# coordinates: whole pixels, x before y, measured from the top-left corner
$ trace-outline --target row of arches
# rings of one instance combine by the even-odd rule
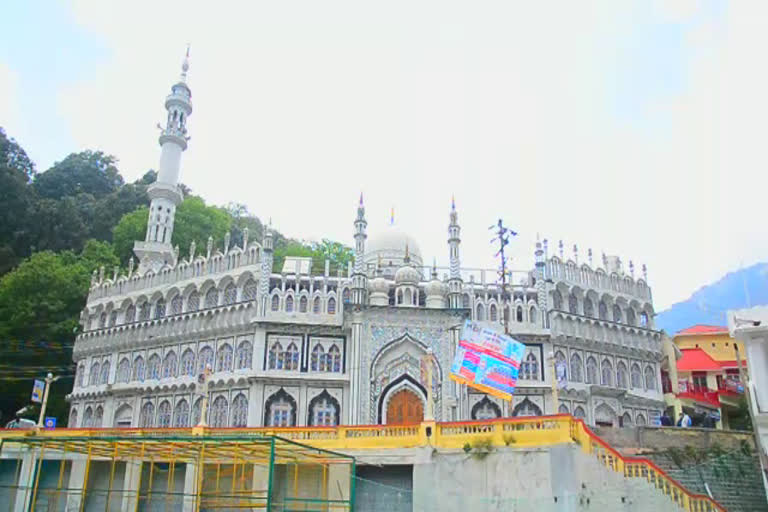
[[[504,310],[494,301],[485,302],[477,301],[473,309],[473,314],[474,320],[478,321],[503,322],[505,313],[509,316],[509,322],[537,324],[539,320],[539,312],[537,304],[531,301],[527,304],[518,303],[512,305],[512,309],[507,305]],[[463,303],[469,308],[468,296],[464,296]]]
[[[554,289],[551,295],[552,310],[565,311],[577,315],[636,326],[648,328],[652,327],[652,310],[649,304],[642,309],[638,303],[628,304],[622,299],[614,300],[609,296],[598,297],[596,293],[590,290],[587,294],[583,294],[577,289],[572,290],[567,293],[567,305],[564,301],[563,292],[559,289]]]
[[[337,301],[335,295],[332,291],[325,301],[318,291],[311,300],[311,310],[310,307],[310,297],[306,294],[300,294],[297,301],[293,293],[287,293],[283,295],[279,292],[273,292],[270,301],[270,310],[274,312],[282,311],[288,313],[301,313],[326,314],[333,315],[337,313]],[[346,296],[346,302],[349,302],[349,289],[343,289]]]
[[[555,362],[558,372],[563,372],[566,381],[579,383],[594,384],[610,387],[616,387],[622,389],[634,389],[642,391],[655,391],[657,387],[656,373],[653,366],[649,364],[642,365],[638,362],[631,362],[629,368],[624,361],[619,361],[614,369],[613,363],[607,358],[603,358],[599,365],[597,357],[589,355],[584,362],[580,354],[575,352],[571,356],[570,361],[566,360],[565,354],[558,350],[555,354]]]
[[[486,396],[484,397],[473,406],[470,412],[472,420],[488,420],[502,417],[502,412],[500,407]],[[540,416],[543,414],[541,408],[528,398],[525,398],[513,408],[512,417]]]
[[[298,345],[294,342],[290,342],[284,347],[280,341],[275,341],[269,346],[267,365],[267,369],[274,370],[283,370],[294,371],[299,370],[300,362],[300,351]],[[342,353],[339,347],[336,343],[331,344],[327,349],[320,343],[316,343],[311,350],[310,365],[309,365],[311,371],[320,372],[341,373],[342,369]]]
[[[573,260],[563,263],[556,257],[552,257],[546,266],[546,277],[555,280],[559,279],[582,284],[592,288],[608,289],[616,292],[636,295],[646,299],[650,299],[650,290],[644,279],[635,280],[627,275],[621,276],[615,272],[608,274],[601,268],[594,270],[587,264],[582,264],[579,268]]]

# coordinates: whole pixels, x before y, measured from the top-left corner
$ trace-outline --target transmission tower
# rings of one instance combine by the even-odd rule
[[[497,224],[489,226],[489,230],[495,230],[495,235],[491,242],[493,245],[498,243],[499,248],[494,257],[500,258],[500,266],[498,272],[500,277],[502,301],[502,311],[504,328],[505,334],[509,334],[509,327],[508,329],[510,308],[506,306],[509,299],[509,295],[507,287],[507,266],[508,260],[505,253],[505,247],[509,244],[511,236],[515,236],[518,234],[504,225],[502,219],[499,219]]]

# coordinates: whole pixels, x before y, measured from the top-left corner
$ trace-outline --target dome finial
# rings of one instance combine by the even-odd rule
[[[405,246],[405,251],[404,260],[403,260],[405,264],[409,264],[410,263],[409,248],[407,240]]]
[[[183,60],[181,77],[182,81],[186,82],[187,74],[189,67],[190,44],[188,42],[184,60]]]

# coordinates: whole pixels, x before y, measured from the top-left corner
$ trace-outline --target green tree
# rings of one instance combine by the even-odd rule
[[[14,139],[6,136],[4,130],[0,127],[0,275],[4,274],[14,266],[27,253],[29,242],[29,229],[32,224],[30,218],[34,202],[34,194],[29,185],[29,181],[35,174],[34,164],[30,161],[25,152]]]
[[[187,253],[190,244],[194,239],[199,249],[204,249],[209,236],[213,236],[216,246],[222,247],[225,234],[231,227],[232,219],[225,209],[212,206],[207,206],[201,198],[193,196],[186,199],[180,204],[176,211],[172,243],[179,246],[182,255]],[[148,208],[144,207],[123,216],[113,230],[113,241],[115,252],[123,263],[131,257],[134,241],[141,240],[145,238],[148,215]]]
[[[37,175],[33,183],[35,190],[41,198],[55,199],[85,193],[90,194],[99,199],[115,191],[124,184],[116,165],[116,158],[99,151],[95,152],[89,150],[78,153],[73,153],[60,162],[56,162],[52,167],[43,173]]]

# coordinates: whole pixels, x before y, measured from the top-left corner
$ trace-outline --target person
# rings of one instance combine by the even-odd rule
[[[680,415],[677,425],[678,426],[683,428],[687,428],[691,427],[692,423],[692,421],[690,417],[684,412],[683,411]]]
[[[672,420],[669,416],[666,411],[665,411],[661,417],[660,420],[661,426],[671,426],[673,425]]]

